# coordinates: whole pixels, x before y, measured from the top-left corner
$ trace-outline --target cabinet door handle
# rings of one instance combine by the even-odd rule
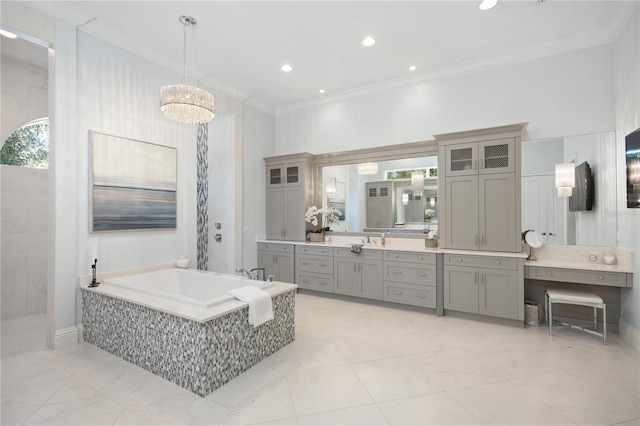
[[[474,273],[474,284],[476,284],[477,286],[478,282],[478,273],[476,273],[478,272]]]
[[[483,286],[484,284],[484,275],[486,274],[482,273],[480,275],[480,285]]]
[[[356,269],[356,263],[353,263],[353,271],[354,273],[357,272]]]
[[[481,234],[480,239],[480,245],[483,246],[485,245],[484,238],[484,234]]]
[[[477,170],[477,159],[474,159],[473,162],[473,170]]]
[[[402,292],[400,291],[394,290],[393,289],[392,294],[400,296],[398,295],[402,295]]]
[[[360,274],[361,270],[361,264],[358,264],[358,271]]]
[[[484,169],[484,158],[480,158],[479,163],[479,169]]]
[[[476,245],[477,247],[478,243],[478,234],[475,234],[474,239],[474,245]]]
[[[418,298],[425,299],[428,297],[425,295],[417,293],[416,296]]]

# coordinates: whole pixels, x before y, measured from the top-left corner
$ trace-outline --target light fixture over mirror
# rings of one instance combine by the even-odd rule
[[[176,121],[193,124],[204,123],[208,123],[214,116],[214,99],[213,95],[202,89],[187,85],[186,46],[186,30],[187,26],[195,26],[197,22],[193,17],[182,15],[179,19],[183,26],[184,70],[184,84],[172,85],[165,86],[161,88],[161,110],[165,116]]]
[[[424,174],[421,172],[416,171],[412,173],[411,178],[411,183],[412,189],[414,193],[414,196],[419,195],[421,195],[424,189]]]
[[[557,189],[557,197],[570,197],[572,194],[572,190],[575,186],[575,163],[563,163],[555,165],[555,185]]]
[[[373,162],[369,162],[365,163],[362,163],[358,164],[357,169],[357,173],[360,175],[373,175],[378,173],[378,164]]]
[[[329,177],[326,184],[325,191],[327,195],[328,198],[332,198],[337,192],[337,179],[334,177]]]

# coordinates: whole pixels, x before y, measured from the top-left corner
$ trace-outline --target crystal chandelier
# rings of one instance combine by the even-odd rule
[[[411,177],[411,183],[412,189],[414,193],[414,196],[421,196],[424,190],[424,175],[423,173],[418,171],[413,171]]]
[[[186,84],[187,77],[186,58],[186,30],[187,26],[195,25],[198,22],[192,17],[184,15],[178,18],[183,25],[184,43],[184,84],[170,85],[161,88],[161,110],[166,117],[180,122],[196,124],[199,123],[208,123],[214,116],[214,99],[213,95],[206,91]]]
[[[357,174],[362,175],[373,175],[378,173],[378,167],[377,163],[372,162],[369,162],[365,163],[361,163],[357,165]]]

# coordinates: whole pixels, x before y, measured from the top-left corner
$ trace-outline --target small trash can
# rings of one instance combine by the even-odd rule
[[[525,301],[525,323],[528,325],[539,326],[541,322],[540,317],[541,311],[540,311],[538,303],[534,301]]]

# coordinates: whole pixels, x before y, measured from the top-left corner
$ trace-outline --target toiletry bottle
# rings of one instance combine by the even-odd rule
[[[385,235],[383,232],[381,235],[381,246],[384,247],[385,247]]]

